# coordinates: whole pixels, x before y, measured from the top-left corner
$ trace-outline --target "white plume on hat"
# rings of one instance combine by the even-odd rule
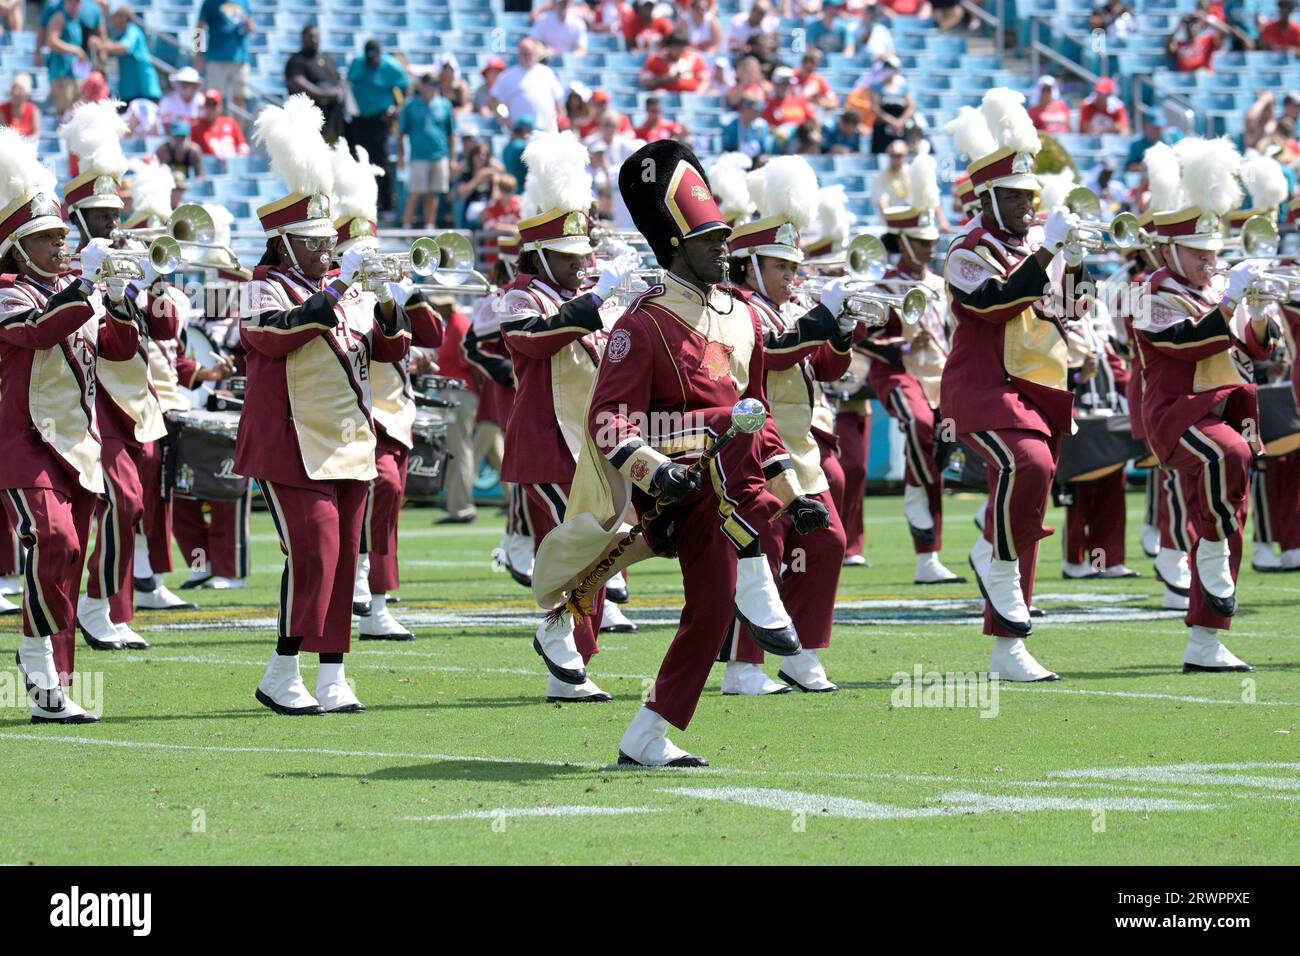
[[[1256,209],[1274,209],[1288,198],[1289,189],[1283,169],[1276,159],[1260,154],[1255,154],[1241,163],[1240,178],[1250,198],[1250,207]]]
[[[986,91],[981,104],[981,111],[985,118],[990,133],[1000,147],[1009,148],[1018,153],[1037,154],[1041,148],[1041,142],[1033,122],[1024,106],[1025,98],[1022,93],[1003,87],[997,87]]]
[[[593,180],[589,170],[589,151],[572,131],[533,134],[521,157],[528,171],[521,203],[521,217],[527,219],[555,209],[587,212],[593,200]]]
[[[957,116],[943,127],[944,132],[951,136],[956,150],[970,161],[975,161],[998,150],[998,143],[990,129],[984,114],[978,109],[968,106],[962,106],[958,111]]]
[[[723,216],[730,220],[745,221],[753,214],[755,206],[751,196],[746,174],[752,165],[752,159],[743,153],[729,152],[720,155],[711,167],[706,170],[711,190]]]
[[[334,179],[329,147],[320,134],[324,124],[323,114],[305,94],[295,94],[287,99],[282,107],[266,106],[259,113],[255,122],[253,140],[267,150],[272,171],[292,193],[304,195],[333,193]]]
[[[923,153],[916,156],[911,162],[908,169],[908,203],[911,208],[929,211],[936,209],[940,204],[940,195],[936,162],[933,156],[927,153]]]
[[[65,140],[71,152],[77,155],[82,173],[93,171],[119,179],[126,172],[128,164],[121,146],[121,138],[128,134],[128,127],[118,111],[120,104],[117,100],[103,100],[81,103],[74,108],[68,121],[59,127],[59,133]]]
[[[811,224],[817,213],[819,194],[819,186],[816,173],[804,157],[798,155],[776,156],[748,177],[751,195],[762,218],[778,216],[790,220],[801,233]]]
[[[1219,217],[1239,207],[1244,197],[1237,175],[1241,162],[1241,156],[1231,141],[1224,137],[1209,140],[1193,136],[1176,143],[1173,150],[1180,161],[1182,173],[1182,187],[1187,202]]]
[[[856,217],[847,209],[848,203],[845,189],[842,183],[822,188],[819,192],[818,210],[817,214],[818,226],[817,236],[819,240],[832,239],[840,248],[848,243],[852,225]]]
[[[1041,185],[1039,200],[1042,210],[1051,210],[1063,205],[1066,197],[1076,184],[1076,178],[1073,170],[1066,168],[1057,173],[1038,174]]]
[[[11,203],[37,191],[54,196],[57,182],[54,172],[40,162],[36,144],[24,138],[15,130],[7,126],[0,126],[0,210],[5,208]]]
[[[363,147],[357,146],[355,156],[346,141],[340,138],[331,149],[331,159],[334,173],[335,189],[332,206],[332,215],[335,220],[357,217],[374,222],[378,217],[378,192],[377,177],[384,175],[383,169],[370,163],[367,151]]]
[[[1170,145],[1160,142],[1148,148],[1144,153],[1143,161],[1145,166],[1150,192],[1147,210],[1155,213],[1176,211],[1184,206],[1184,200],[1182,192],[1182,173],[1177,155]]]
[[[133,215],[144,214],[166,218],[172,211],[171,198],[175,180],[171,168],[158,162],[132,161],[129,168],[133,172],[132,187],[132,205]]]

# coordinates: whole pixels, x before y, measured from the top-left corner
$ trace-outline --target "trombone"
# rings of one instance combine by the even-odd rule
[[[115,229],[109,237],[115,240],[142,240],[150,237],[169,238],[175,241],[180,252],[178,264],[224,269],[239,268],[238,257],[231,247],[215,242],[216,230],[213,217],[201,204],[186,203],[177,207],[169,217],[166,225],[161,227],[146,227],[129,230]],[[192,257],[185,255],[191,250],[202,250]]]
[[[914,285],[900,294],[886,293],[864,288],[854,288],[845,303],[845,310],[872,327],[882,327],[888,323],[889,309],[898,311],[903,322],[908,325],[915,325],[922,319],[929,302],[929,297],[922,287]],[[887,269],[887,251],[879,238],[868,233],[855,238],[849,245],[844,258],[845,270],[854,284],[879,283]],[[803,287],[818,302],[829,282],[821,277],[804,280]]]
[[[492,283],[474,267],[474,253],[470,240],[460,233],[449,231],[430,237],[421,237],[412,244],[409,255],[412,274],[432,279],[432,283],[418,286],[422,288],[439,288],[456,292],[475,292],[486,294],[492,290]]]

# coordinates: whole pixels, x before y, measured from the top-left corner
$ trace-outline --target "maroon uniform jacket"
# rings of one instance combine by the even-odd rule
[[[515,374],[509,351],[503,339],[495,309],[502,295],[498,292],[484,297],[476,307],[472,324],[461,343],[465,359],[482,377],[479,393],[480,398],[476,420],[495,423],[504,430],[508,423],[515,396]]]
[[[1169,270],[1161,268],[1149,278],[1138,301],[1139,317],[1135,319],[1144,377],[1142,404],[1143,425],[1147,442],[1160,461],[1167,461],[1188,428],[1209,415],[1217,415],[1239,425],[1248,420],[1258,421],[1257,390],[1233,357],[1234,346],[1244,349],[1251,358],[1267,358],[1273,345],[1259,345],[1248,329],[1242,339],[1233,333],[1220,307],[1221,283],[1217,282],[1204,292],[1196,291]],[[1263,451],[1255,428],[1256,454]]]
[[[1141,352],[1133,324],[1133,317],[1128,309],[1122,309],[1117,317],[1122,319],[1126,332],[1130,355],[1130,374],[1125,390],[1129,410],[1131,435],[1135,440],[1145,441],[1145,432],[1142,421],[1142,400],[1144,381]],[[1135,299],[1134,292],[1148,281],[1150,274],[1140,265],[1129,280],[1129,287],[1126,301],[1131,305]]]
[[[26,276],[0,275],[0,488],[43,488],[70,494],[78,486],[101,494],[104,489],[100,460],[101,444],[96,414],[96,359],[126,360],[134,355],[138,344],[137,309],[128,301],[108,307],[100,292],[65,274],[47,287]]]
[[[1300,303],[1292,302],[1283,303],[1282,311],[1286,324],[1284,332],[1286,338],[1291,365],[1291,369],[1293,393],[1296,397],[1297,406],[1300,406],[1300,352],[1297,352],[1297,343],[1300,343]]]
[[[147,336],[139,335],[133,366],[136,372],[150,367],[148,346],[150,338],[157,341],[174,341],[179,333],[180,319],[173,302],[167,295],[154,295],[152,288],[146,291],[141,312],[144,318],[141,331],[147,328]],[[137,439],[135,423],[127,412],[116,401],[102,381],[97,389],[96,406],[101,436],[105,440],[116,440],[138,450],[143,444]],[[145,381],[153,402],[158,402],[158,394],[151,379],[146,374]],[[134,299],[134,290],[128,289],[128,298]]]
[[[861,342],[861,348],[871,359],[867,377],[872,389],[882,402],[886,402],[890,392],[903,378],[916,378],[932,407],[937,405],[940,381],[949,346],[950,332],[946,320],[946,309],[938,302],[931,300],[920,323],[934,339],[934,343],[909,355],[908,348],[912,337],[904,327],[897,309],[889,309],[887,322],[882,328],[867,331]],[[943,290],[943,280],[926,269],[919,275],[914,275],[894,266],[884,273],[882,290],[896,295],[899,289],[910,282],[923,285],[941,294]]]

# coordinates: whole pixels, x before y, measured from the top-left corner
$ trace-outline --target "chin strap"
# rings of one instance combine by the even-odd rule
[[[1004,224],[1001,213],[996,191],[996,187],[991,186],[989,190],[989,194],[992,200],[992,206],[995,220],[1000,230],[1004,232],[1009,231]]]
[[[763,279],[757,253],[751,253],[749,257],[752,282],[757,290],[767,299],[772,302],[772,298],[767,290]]]
[[[30,271],[46,279],[55,279],[60,273],[47,271],[37,266],[28,254],[20,241],[15,241],[14,246]]]
[[[558,288],[561,285],[552,273],[544,249],[537,249],[537,257],[542,266],[547,278],[553,286]]]
[[[907,236],[900,233],[900,244],[908,261],[913,264],[917,264],[917,258],[914,253]]]

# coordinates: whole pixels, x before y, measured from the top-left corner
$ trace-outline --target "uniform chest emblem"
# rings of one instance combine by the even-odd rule
[[[616,329],[609,337],[606,353],[612,363],[622,362],[630,352],[632,343],[630,333],[625,329]]]
[[[708,376],[711,381],[718,381],[731,374],[730,356],[734,350],[733,346],[720,342],[709,340],[706,345],[702,355],[700,367]]]

